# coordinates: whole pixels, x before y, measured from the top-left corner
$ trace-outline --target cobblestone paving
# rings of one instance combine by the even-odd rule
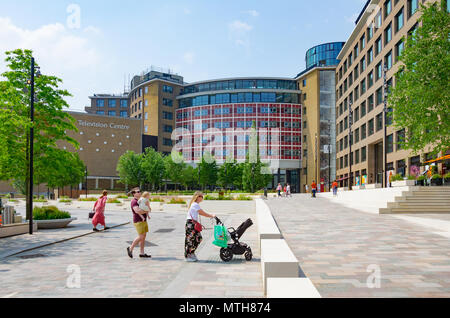
[[[245,233],[243,240],[252,246],[255,256],[253,262],[247,262],[239,256],[230,263],[226,264],[219,259],[219,248],[212,245],[212,230],[204,231],[204,240],[197,254],[200,260],[198,263],[186,263],[183,257],[185,213],[175,212],[153,213],[150,225],[150,236],[146,239],[153,244],[145,250],[154,256],[150,260],[138,259],[139,249],[135,249],[135,258],[130,260],[126,254],[126,248],[136,235],[132,224],[42,248],[12,257],[0,259],[0,297],[173,297],[263,297],[262,284],[255,225]],[[45,234],[43,230],[38,238],[29,238],[22,236],[1,240],[0,252],[5,253],[5,249],[19,247],[22,238],[23,247],[32,244],[54,240],[59,237],[57,232]],[[249,217],[255,220],[254,214],[244,212],[225,215],[219,215],[227,225],[236,227]],[[128,222],[130,214],[115,212],[107,214],[108,226]],[[67,288],[67,282],[73,282],[69,265],[76,265],[81,274],[81,288]],[[91,228],[86,220],[78,220],[75,227],[85,226],[77,231],[85,231]],[[67,233],[59,231],[60,237],[66,237]],[[212,228],[209,221],[203,220],[206,226]]]
[[[347,208],[325,199],[313,199],[308,195],[299,195],[291,199],[270,199],[268,203],[289,245],[299,260],[302,271],[309,277],[323,297],[450,297],[450,242],[448,238],[435,234],[428,228],[387,215],[370,214]],[[380,288],[369,288],[366,281],[373,283],[373,268],[381,270]]]

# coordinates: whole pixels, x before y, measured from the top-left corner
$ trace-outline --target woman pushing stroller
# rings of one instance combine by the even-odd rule
[[[215,218],[215,215],[209,214],[202,210],[199,204],[203,201],[204,196],[202,192],[196,192],[193,197],[189,205],[189,208],[185,230],[186,230],[185,245],[185,257],[187,262],[197,262],[198,260],[195,254],[195,252],[202,241],[202,237],[201,232],[203,228],[200,221],[200,215],[209,218]]]

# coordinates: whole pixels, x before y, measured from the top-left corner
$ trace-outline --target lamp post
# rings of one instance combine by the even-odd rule
[[[35,67],[35,60],[33,56],[31,59],[31,78],[26,82],[31,86],[30,93],[30,122],[31,122],[29,138],[29,184],[28,197],[29,206],[28,204],[29,226],[29,234],[32,235],[33,233],[33,188],[34,180],[33,182],[34,164],[34,116],[35,82],[35,71],[37,70],[36,76],[39,77],[40,73],[39,67]]]
[[[88,178],[87,180],[88,174],[88,169],[86,165],[85,170],[85,184],[86,190],[85,188],[86,192],[86,198],[88,198]]]
[[[331,120],[328,120],[328,134],[329,138],[328,153],[328,180],[329,190],[331,193],[331,154],[332,150],[331,135]]]
[[[384,106],[383,110],[384,118],[384,158],[383,172],[384,188],[387,188],[388,181],[387,178],[387,129],[387,115],[388,111],[387,104],[387,92],[388,88],[387,81],[387,71],[388,71],[386,63],[385,62],[383,69],[383,75],[384,85],[383,83],[384,90],[383,95],[384,93]]]
[[[318,180],[317,178],[318,166],[318,136],[316,132],[315,137],[315,181],[317,184]]]
[[[352,106],[352,102],[350,99],[349,104],[349,190],[352,190],[353,179],[352,178],[352,133],[353,115]]]

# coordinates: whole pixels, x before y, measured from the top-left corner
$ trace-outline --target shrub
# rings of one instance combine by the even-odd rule
[[[49,202],[45,199],[35,199],[34,202],[37,203],[46,203]]]
[[[426,177],[423,175],[422,175],[418,177],[417,180],[418,181],[422,181],[426,180]]]
[[[243,194],[242,194],[238,196],[233,200],[244,201],[250,201],[254,200],[250,197]]]
[[[410,180],[416,180],[416,176],[412,175],[409,175],[407,179]]]
[[[445,180],[446,179],[450,179],[450,172],[448,172],[448,173],[444,175]]]
[[[230,196],[222,196],[218,197],[210,195],[206,195],[204,198],[204,200],[222,201],[224,200],[225,201],[229,201],[234,199]]]
[[[404,177],[399,174],[395,174],[397,175],[393,175],[391,179],[391,181],[403,181]]]
[[[170,204],[186,204],[186,203],[183,199],[179,198],[173,198],[167,203]]]
[[[107,203],[110,204],[117,204],[121,203],[121,201],[113,198],[111,198],[107,200]]]
[[[441,179],[442,177],[442,176],[438,174],[434,174],[431,178],[431,179],[436,180],[437,179]]]
[[[117,199],[128,199],[128,196],[125,194],[120,194],[115,197]]]
[[[155,198],[150,198],[150,202],[163,202],[161,203],[165,202],[164,200],[159,197],[153,197]]]
[[[69,212],[59,210],[57,207],[53,206],[49,206],[47,207],[35,207],[33,210],[33,218],[36,220],[47,220],[66,219],[71,218],[71,216]]]
[[[72,201],[72,200],[64,198],[63,198],[59,200],[59,203],[71,203]]]
[[[97,200],[98,199],[94,197],[82,198],[81,197],[77,200],[81,202],[96,202]]]

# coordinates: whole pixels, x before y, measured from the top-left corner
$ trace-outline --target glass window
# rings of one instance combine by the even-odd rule
[[[373,75],[373,71],[371,71],[368,76],[368,88],[372,87],[374,82]]]
[[[362,148],[361,149],[361,162],[365,162],[367,158],[367,154],[366,149],[368,148],[364,147]]]
[[[408,17],[411,17],[418,9],[418,0],[408,0]]]
[[[376,40],[375,45],[375,55],[377,55],[381,52],[382,48],[382,41],[381,36]]]
[[[383,113],[381,113],[376,116],[376,131],[380,131],[383,127]]]
[[[366,59],[364,56],[361,60],[360,64],[361,66],[361,73],[365,71],[366,69]]]
[[[391,22],[388,27],[385,30],[385,40],[384,42],[386,46],[392,39],[392,27]]]
[[[381,86],[376,92],[376,101],[377,105],[379,105],[384,102],[383,93],[383,89]]]
[[[97,111],[96,114],[99,115],[105,115],[105,112],[103,111]]]
[[[403,26],[404,24],[404,9],[402,8],[396,16],[395,19],[395,29],[397,33]]]
[[[403,129],[397,132],[396,144],[397,142],[397,151],[401,150],[403,149],[401,144],[400,143],[405,141],[405,130]]]
[[[108,115],[111,116],[115,117],[116,115],[116,111],[110,111],[109,110]]]
[[[98,99],[96,102],[97,107],[104,107],[105,103],[106,102],[102,99]]]
[[[391,51],[385,56],[385,60],[384,62],[388,70],[390,70],[392,67],[392,51]]]
[[[374,119],[370,119],[372,120],[369,120],[368,125],[368,135],[371,136],[374,132]]]
[[[361,49],[362,51],[365,47],[365,41],[366,43],[365,39],[365,35],[364,34],[360,40],[360,43]]]
[[[396,51],[395,50],[396,57],[396,61],[398,61],[404,49],[404,41],[403,40],[399,41],[396,45],[395,49]]]
[[[386,18],[392,11],[392,4],[391,0],[387,0],[384,5],[385,15]]]
[[[126,100],[122,100],[120,101],[120,105],[123,109],[124,108],[128,107],[128,101]]]
[[[120,117],[122,117],[127,118],[128,116],[128,115],[127,111],[121,111],[120,113]]]
[[[365,124],[364,123],[361,127],[361,140],[364,140],[367,136],[367,125]]]
[[[387,147],[386,152],[388,153],[392,153],[394,151],[393,146],[393,134],[392,134],[388,136],[387,135],[386,140]]]
[[[367,57],[368,61],[368,65],[370,65],[373,61],[373,48],[371,48],[368,50]]]
[[[367,111],[368,113],[374,109],[374,99],[373,95],[370,95],[368,98],[368,109]]]
[[[109,108],[115,108],[116,106],[116,100],[112,99],[110,99],[109,101],[108,99],[108,104]]]

